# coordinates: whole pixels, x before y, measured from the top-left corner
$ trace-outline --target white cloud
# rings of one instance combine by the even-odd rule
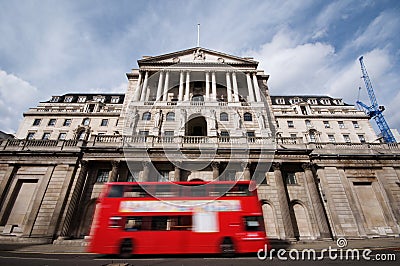
[[[312,43],[299,43],[296,39],[295,34],[289,31],[281,31],[274,36],[271,42],[264,44],[259,51],[250,51],[245,54],[251,54],[260,61],[260,68],[265,70],[266,73],[270,75],[269,86],[272,94],[276,95],[293,93],[298,94],[304,94],[311,93],[316,94],[323,89],[331,73],[329,66],[329,62],[331,62],[335,55],[334,49],[331,45],[318,42]]]
[[[0,130],[10,133],[15,133],[15,127],[19,124],[22,119],[22,113],[26,111],[26,106],[35,106],[38,101],[38,90],[34,86],[12,74],[9,74],[2,70],[0,70],[0,113],[2,114],[2,118],[0,121]]]

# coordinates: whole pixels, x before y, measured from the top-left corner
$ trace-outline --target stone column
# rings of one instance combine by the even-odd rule
[[[2,217],[6,208],[2,205],[5,205],[6,197],[8,193],[5,192],[8,191],[11,185],[15,175],[17,172],[20,166],[10,164],[7,168],[6,173],[5,171],[4,177],[1,183],[0,184],[0,192],[1,190],[0,197],[0,217]]]
[[[61,235],[59,236],[64,237],[69,236],[69,232],[70,232],[72,228],[70,228],[71,222],[73,216],[78,213],[78,201],[80,200],[83,190],[84,185],[88,171],[88,161],[82,160],[80,162],[81,166],[80,167],[80,171],[76,181],[74,189],[72,193],[71,199],[68,207],[62,228]]]
[[[257,77],[255,73],[253,73],[253,81],[255,93],[257,102],[261,102],[262,101],[261,96],[260,89],[258,83]]]
[[[179,87],[178,96],[178,100],[180,103],[183,99],[183,87],[184,79],[184,75],[183,71],[180,71],[180,80]]]
[[[219,176],[219,171],[220,163],[218,162],[212,162],[211,165],[213,172],[213,180],[216,180]]]
[[[234,92],[234,101],[239,102],[239,96],[238,87],[237,83],[236,72],[233,72],[232,75],[233,90]]]
[[[210,80],[209,73],[207,70],[205,73],[205,79],[206,85],[205,83],[206,87],[205,87],[206,89],[206,101],[209,101],[210,99]]]
[[[112,170],[108,180],[108,182],[116,182],[118,177],[119,167],[120,162],[118,161],[113,161],[111,162],[112,166]]]
[[[174,169],[174,181],[180,181],[181,175],[181,170],[179,166],[179,164],[178,166],[175,162]]]
[[[312,171],[312,163],[305,163],[301,165],[304,170],[305,176],[306,186],[312,200],[311,205],[312,203],[314,213],[316,218],[319,231],[322,238],[329,238],[331,237],[328,224],[325,213],[323,207],[320,195],[317,189],[317,185]]]
[[[162,71],[160,71],[159,77],[157,90],[156,101],[161,101],[162,95],[162,88],[163,82],[164,72]]]
[[[186,85],[185,92],[184,101],[189,101],[189,97],[190,81],[190,73],[188,70],[186,73]]]
[[[147,92],[148,76],[148,71],[146,71],[145,74],[144,82],[143,83],[141,95],[140,100],[141,102],[145,101],[146,94]]]
[[[143,169],[143,173],[142,178],[143,182],[151,181],[150,179],[149,181],[150,167],[150,163],[152,163],[148,161],[144,161],[143,163],[142,161]]]
[[[163,100],[164,102],[167,101],[168,92],[169,82],[169,71],[166,71],[165,80],[164,89],[163,96]]]
[[[279,205],[280,207],[282,219],[284,230],[284,236],[281,235],[281,237],[291,240],[294,240],[294,233],[293,226],[290,214],[288,199],[288,196],[285,183],[282,175],[281,168],[281,163],[276,162],[272,164],[273,171],[274,169],[274,174],[277,192]]]
[[[230,73],[228,72],[226,72],[226,76],[227,90],[227,97],[228,102],[232,102],[232,89],[231,84]]]
[[[251,180],[251,176],[250,169],[251,163],[247,162],[243,162],[242,164],[243,170],[243,176],[244,180]]]
[[[217,96],[216,85],[216,73],[214,72],[212,72],[212,100],[215,101],[216,101]]]
[[[134,101],[139,101],[140,97],[141,87],[142,74],[143,73],[139,72],[139,76],[136,87],[134,93]]]
[[[247,82],[249,97],[248,101],[250,102],[254,102],[255,101],[253,89],[252,82],[250,75],[250,73],[246,73]]]
[[[393,213],[397,220],[398,221],[400,221],[400,208],[400,194],[395,192],[398,191],[399,182],[399,178],[394,167],[392,166],[383,166],[381,171],[377,171],[377,178],[382,185],[386,195],[388,199],[388,202],[391,207]]]

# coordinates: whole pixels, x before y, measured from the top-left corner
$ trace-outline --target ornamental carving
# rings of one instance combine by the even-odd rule
[[[204,61],[205,59],[205,55],[203,51],[202,52],[200,48],[198,49],[197,50],[193,52],[194,60],[195,61]]]

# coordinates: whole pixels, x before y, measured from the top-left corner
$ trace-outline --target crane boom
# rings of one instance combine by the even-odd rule
[[[378,104],[376,98],[370,79],[363,61],[363,57],[362,55],[359,59],[361,67],[362,75],[369,97],[371,102],[371,108],[376,109],[378,108]]]
[[[371,103],[371,107],[362,102],[358,100],[356,102],[360,107],[364,109],[367,115],[375,120],[385,142],[388,143],[395,143],[396,141],[382,113],[385,109],[381,106],[379,106],[370,79],[363,61],[363,55],[359,59],[361,67],[362,75],[368,94]]]

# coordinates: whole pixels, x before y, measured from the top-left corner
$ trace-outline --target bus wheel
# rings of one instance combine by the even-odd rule
[[[232,257],[235,255],[235,249],[234,244],[231,238],[227,237],[225,237],[221,243],[220,246],[221,253],[223,256]]]
[[[128,258],[132,255],[133,247],[132,240],[130,239],[124,239],[121,243],[120,250],[120,254],[118,255],[122,258]]]

